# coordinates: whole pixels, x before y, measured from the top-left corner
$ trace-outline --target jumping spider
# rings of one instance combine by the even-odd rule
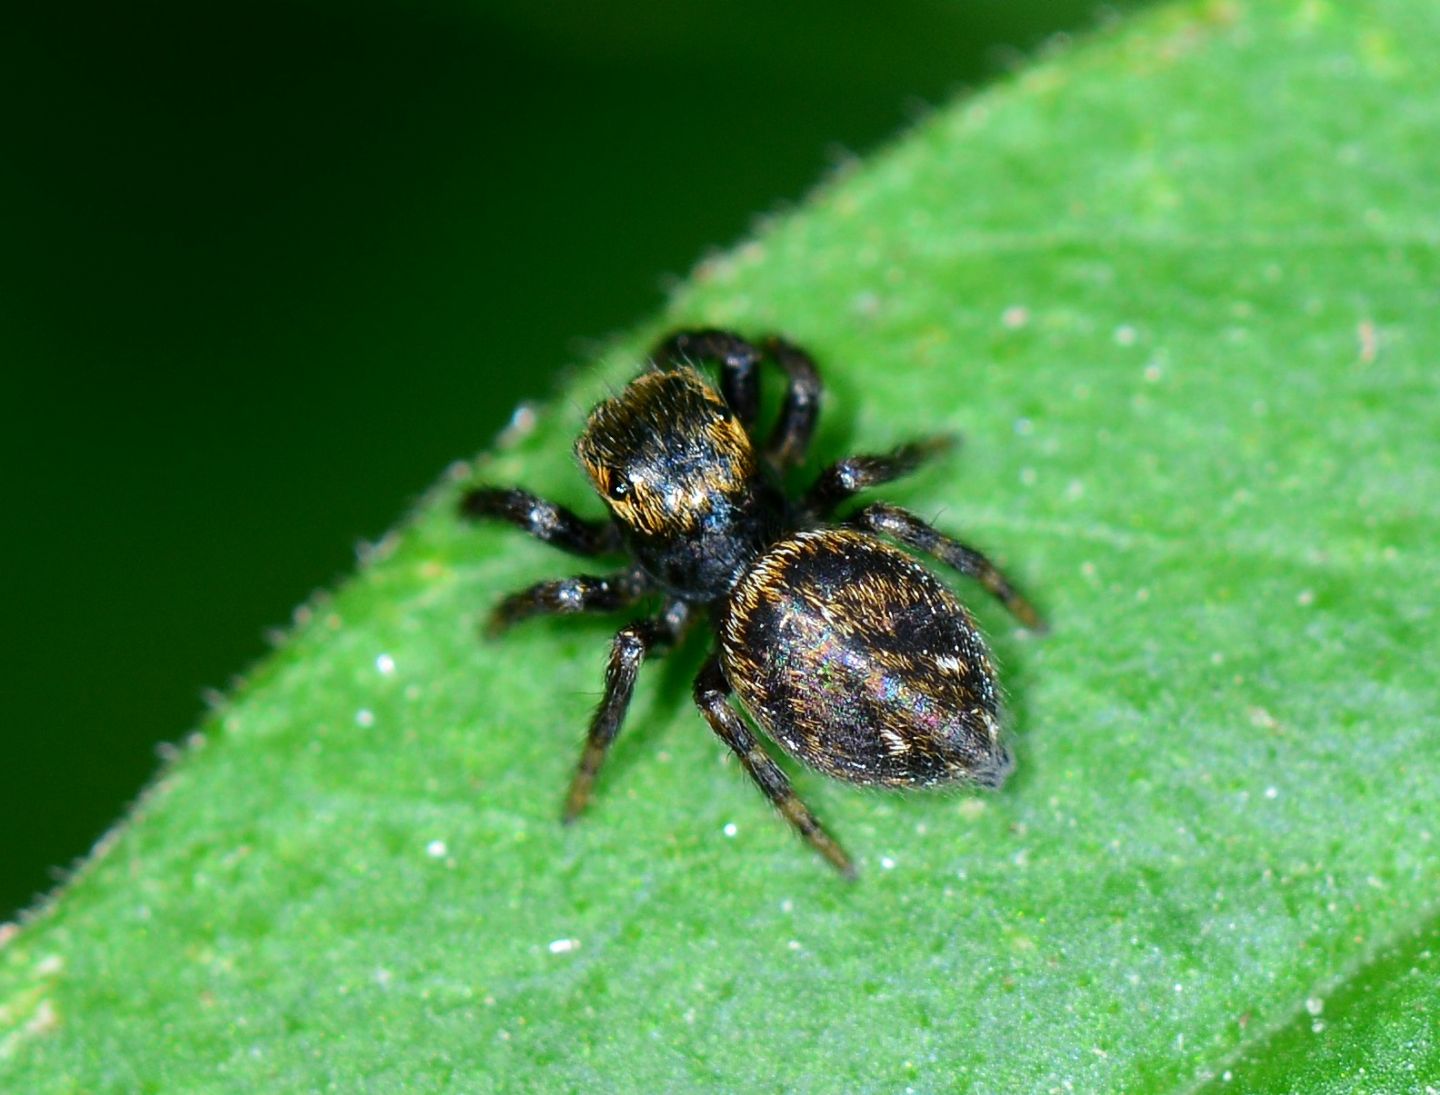
[[[656,348],[650,369],[593,410],[574,447],[577,457],[610,510],[609,521],[590,521],[522,490],[481,487],[467,492],[461,506],[466,517],[501,519],[580,557],[627,554],[629,563],[614,573],[542,582],[502,599],[491,619],[493,633],[533,615],[615,611],[653,594],[661,599],[658,613],[621,628],[612,642],[604,690],[564,807],[564,820],[573,821],[587,805],[601,764],[622,723],[642,661],[650,651],[675,645],[698,618],[707,614],[718,644],[694,683],[694,699],[709,724],[790,824],[839,871],[853,877],[852,861],[804,805],[728,698],[733,688],[759,727],[793,757],[835,778],[859,784],[910,787],[961,781],[998,788],[1013,765],[1001,736],[995,669],[970,613],[927,569],[881,538],[882,534],[976,579],[1030,629],[1041,626],[1037,612],[981,553],[937,531],[910,512],[882,503],[867,504],[836,524],[828,523],[837,506],[858,492],[903,476],[946,445],[941,439],[903,445],[887,454],[853,456],[831,464],[799,498],[783,494],[779,475],[803,458],[815,427],[822,385],[810,356],[776,336],[755,344],[724,330],[675,333]],[[759,367],[766,360],[780,367],[789,382],[779,418],[762,449],[752,438],[759,406]],[[692,367],[699,362],[719,363],[719,392]]]

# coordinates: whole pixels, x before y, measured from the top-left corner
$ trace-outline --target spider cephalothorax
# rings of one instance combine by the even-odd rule
[[[972,618],[951,592],[909,555],[879,538],[882,534],[977,579],[1029,627],[1040,626],[1034,609],[984,556],[901,509],[881,503],[864,506],[836,524],[835,507],[863,489],[893,480],[945,445],[937,440],[906,445],[884,455],[850,457],[828,466],[803,495],[790,499],[778,487],[780,474],[803,458],[815,425],[821,386],[811,358],[790,343],[771,337],[757,346],[727,331],[677,333],[658,347],[649,370],[593,410],[575,446],[578,459],[611,511],[610,521],[590,521],[520,490],[482,487],[466,493],[463,513],[506,520],[575,555],[628,554],[630,563],[614,573],[543,582],[503,599],[492,617],[492,631],[534,614],[613,611],[652,596],[659,611],[621,629],[613,641],[604,690],[565,806],[566,821],[585,808],[605,752],[623,721],[640,664],[650,650],[675,644],[699,617],[708,615],[717,647],[696,680],[695,699],[707,721],[789,822],[838,870],[854,873],[849,858],[806,808],[728,699],[735,691],[766,734],[797,759],[834,777],[856,783],[906,788],[958,781],[998,787],[1013,764],[1000,732],[999,694],[989,654]],[[778,421],[763,446],[751,437],[758,411],[758,367],[766,359],[780,365],[789,383]],[[707,360],[721,365],[717,391],[692,366]]]
[[[596,406],[575,446],[576,455],[619,524],[628,547],[642,566],[670,592],[687,600],[708,601],[722,595],[742,567],[773,534],[779,497],[760,474],[760,461],[745,427],[716,391],[694,369],[685,367],[642,374],[617,396]]]

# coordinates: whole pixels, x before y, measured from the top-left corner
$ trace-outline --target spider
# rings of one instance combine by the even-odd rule
[[[674,646],[701,617],[708,617],[714,647],[694,683],[694,699],[709,725],[790,825],[841,874],[854,877],[853,861],[806,807],[731,701],[733,691],[765,734],[794,758],[830,776],[856,784],[909,788],[961,781],[998,788],[1013,766],[1001,734],[995,668],[971,615],[934,575],[882,536],[975,578],[1029,629],[1043,626],[1034,608],[985,556],[892,504],[869,503],[836,523],[835,509],[860,491],[894,480],[949,445],[943,437],[903,445],[885,454],[852,456],[830,464],[798,498],[783,493],[780,476],[804,457],[816,425],[822,383],[810,355],[778,336],[752,342],[726,330],[676,332],[656,347],[647,371],[594,409],[573,448],[610,512],[609,520],[592,522],[523,490],[480,486],[464,494],[463,515],[507,521],[547,543],[579,556],[627,555],[628,563],[612,573],[544,581],[502,599],[490,619],[492,635],[532,615],[613,612],[658,595],[659,612],[620,628],[611,644],[604,689],[562,811],[568,824],[586,808],[604,758],[623,721],[642,662],[649,654]],[[762,447],[753,436],[759,413],[759,367],[768,363],[781,369],[788,383],[777,422]],[[719,365],[718,392],[694,367],[706,362]]]

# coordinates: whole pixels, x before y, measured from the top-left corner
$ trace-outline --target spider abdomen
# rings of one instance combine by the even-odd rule
[[[957,781],[999,786],[1013,763],[1000,735],[999,700],[991,658],[970,614],[938,579],[906,554],[870,534],[849,529],[823,528],[794,534],[772,545],[739,580],[720,624],[721,658],[725,676],[769,736],[797,759],[836,778],[865,785],[918,786]]]

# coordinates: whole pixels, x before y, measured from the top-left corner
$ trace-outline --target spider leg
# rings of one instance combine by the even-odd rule
[[[639,670],[646,656],[657,648],[670,646],[682,636],[687,620],[686,605],[678,601],[667,605],[659,616],[634,623],[623,628],[614,636],[606,669],[604,695],[592,718],[582,754],[566,798],[562,818],[565,823],[573,822],[588,804],[597,775],[609,748],[617,735],[631,700]]]
[[[767,357],[787,375],[787,390],[778,419],[765,448],[768,459],[781,470],[802,460],[815,430],[822,387],[813,358],[791,343],[777,336],[766,337],[759,346],[733,333],[715,328],[677,332],[657,346],[651,357],[661,369],[689,361],[717,361],[720,365],[720,387],[725,399],[748,430],[754,427],[759,413],[759,363]]]
[[[850,517],[846,523],[871,532],[882,533],[913,549],[924,552],[964,574],[976,579],[1010,611],[1025,627],[1039,631],[1044,630],[1044,624],[1036,610],[995,565],[979,551],[940,532],[909,511],[883,503],[875,503],[865,507]]]
[[[924,462],[942,454],[956,444],[953,437],[941,435],[902,445],[885,454],[865,454],[851,456],[830,465],[820,473],[801,501],[801,510],[809,519],[817,521],[826,517],[842,502],[863,490],[892,481],[913,471]]]
[[[621,550],[620,531],[612,521],[593,521],[581,518],[569,510],[520,489],[481,487],[467,491],[461,502],[461,515],[471,519],[495,518],[517,526],[539,540],[579,556],[594,556]]]
[[[787,375],[788,384],[780,415],[766,445],[766,455],[775,467],[782,470],[799,463],[806,454],[817,423],[822,385],[814,361],[807,353],[780,337],[770,336],[762,342],[766,353]]]
[[[650,590],[649,583],[638,569],[605,576],[578,575],[562,579],[544,581],[507,596],[498,603],[489,618],[487,633],[495,637],[513,624],[537,615],[560,615],[607,612],[622,608],[633,602]]]
[[[761,349],[739,335],[717,328],[675,332],[657,346],[652,354],[652,359],[660,368],[670,368],[687,362],[714,361],[720,363],[720,387],[725,400],[746,428],[752,428],[758,416],[759,400],[758,367],[763,355]]]
[[[695,701],[714,732],[739,758],[748,775],[777,808],[784,818],[810,845],[847,878],[855,878],[855,869],[847,854],[827,832],[795,793],[786,776],[760,745],[743,719],[727,701],[731,689],[717,658],[711,657],[697,678],[694,690]]]

